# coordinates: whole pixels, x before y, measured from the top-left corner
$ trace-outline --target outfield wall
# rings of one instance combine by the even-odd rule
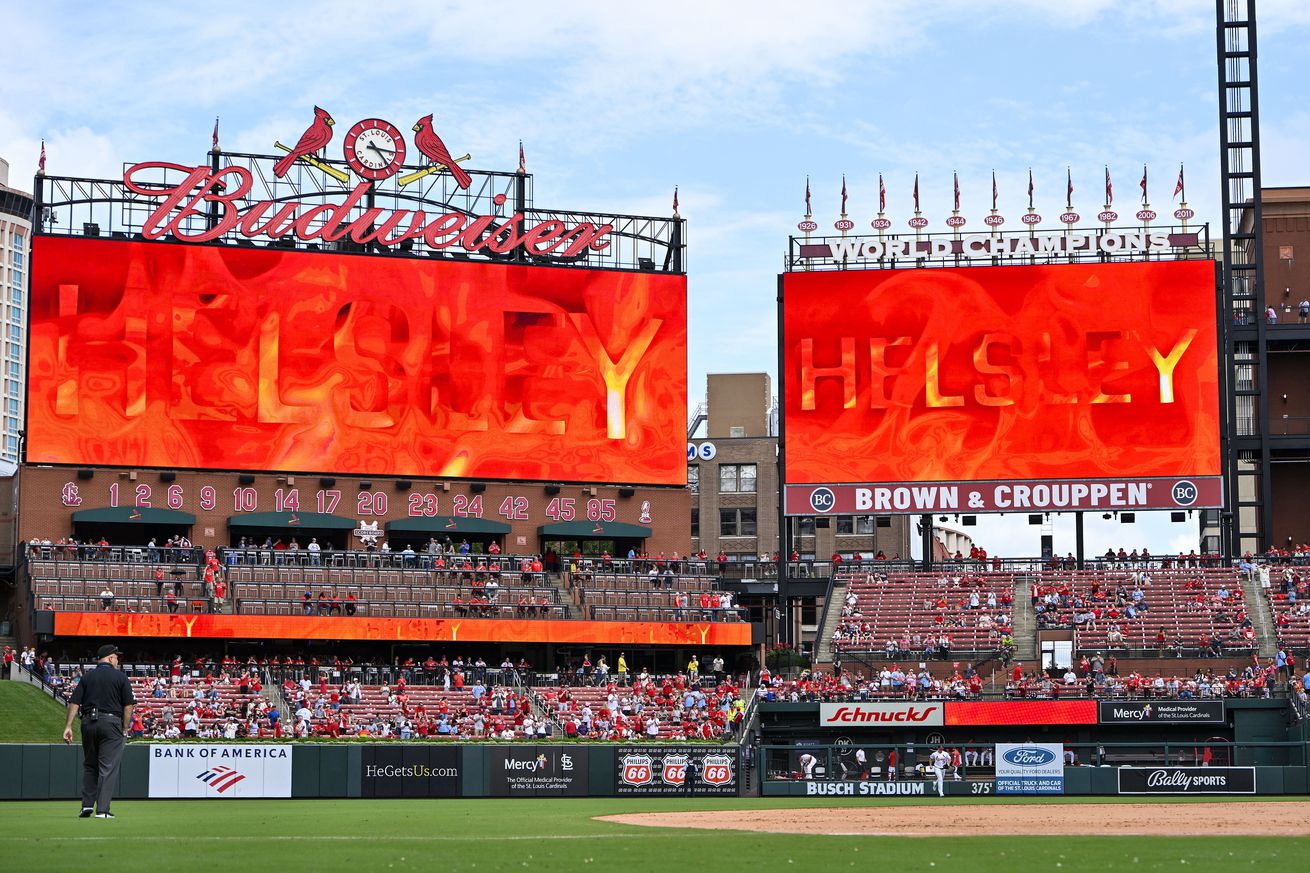
[[[561,797],[662,795],[737,796],[744,780],[738,746],[677,745],[495,744],[383,743],[162,743],[132,742],[126,748],[114,797],[128,799],[195,797],[247,799],[257,797],[327,798],[360,797]],[[79,795],[83,756],[80,745],[0,744],[0,800],[76,799]]]
[[[1211,768],[1106,767],[1065,767],[1063,794],[1077,796],[1177,796],[1202,795],[1213,798],[1265,795],[1300,795],[1310,793],[1310,774],[1305,766],[1266,766]],[[936,785],[931,779],[903,778],[899,780],[765,780],[760,787],[762,796],[936,796]],[[948,779],[944,784],[945,796],[998,796],[992,779],[966,779],[958,782]],[[1154,788],[1139,776],[1156,770],[1192,777]],[[1201,782],[1207,771],[1224,774],[1223,786],[1211,786]]]

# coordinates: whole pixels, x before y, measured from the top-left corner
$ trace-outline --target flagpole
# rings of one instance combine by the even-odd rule
[[[1173,214],[1175,218],[1181,221],[1181,228],[1183,233],[1186,233],[1188,228],[1188,220],[1193,217],[1195,213],[1188,207],[1186,199],[1185,188],[1185,181],[1183,173],[1183,167],[1180,163],[1180,171],[1176,194],[1181,194],[1182,198],[1179,208],[1175,210]]]
[[[1028,226],[1030,240],[1035,239],[1035,227],[1041,220],[1041,215],[1037,213],[1033,203],[1034,186],[1033,182],[1031,168],[1029,171],[1029,205],[1027,208],[1027,213],[1021,217],[1021,222]],[[1034,253],[1030,258],[1030,262],[1035,263],[1036,258]],[[1035,245],[1032,247],[1035,252]]]
[[[954,176],[954,191],[953,208],[951,216],[945,222],[953,231],[953,241],[958,243],[961,239],[961,233],[960,228],[966,224],[966,219],[960,215],[959,204],[959,193],[958,172]],[[958,265],[963,253],[962,246],[959,252],[954,253],[955,260]]]
[[[928,223],[927,219],[923,218],[919,203],[918,180],[918,175],[916,172],[914,193],[915,205],[914,217],[908,221],[908,225],[914,229],[915,235],[914,255],[915,260],[920,260],[919,246],[922,240],[922,230]]]
[[[997,241],[1000,237],[1000,227],[1004,222],[1004,218],[998,214],[997,203],[998,192],[994,170],[992,175],[993,189],[992,204],[989,215],[984,219],[984,223],[991,229],[991,235],[992,239],[990,249],[992,256],[993,263],[998,263],[999,259]]]
[[[807,176],[806,189],[806,211],[803,220],[797,224],[798,229],[802,231],[804,240],[803,246],[809,246],[810,234],[818,227],[817,223],[813,221],[812,212],[810,205],[810,197],[809,180]],[[811,267],[810,259],[807,257],[803,259],[803,271],[809,271]]]
[[[1080,215],[1073,210],[1072,201],[1072,193],[1071,168],[1067,168],[1066,211],[1060,216],[1060,220],[1064,225],[1064,250],[1067,258],[1071,263],[1074,259],[1074,254],[1070,249],[1070,235],[1073,224],[1080,220]]]
[[[1136,218],[1142,222],[1143,234],[1149,234],[1150,222],[1157,218],[1157,214],[1150,208],[1147,184],[1147,167],[1144,165],[1142,181],[1140,186],[1142,189],[1142,208],[1136,212]],[[1149,260],[1149,251],[1144,248],[1143,255],[1143,260]]]
[[[839,219],[834,223],[834,227],[838,230],[843,240],[845,239],[848,233],[854,226],[854,222],[849,219],[846,210],[846,198],[847,194],[845,180],[843,175],[842,196],[842,209]],[[845,248],[843,245],[843,255],[841,269],[844,270],[847,268],[847,256],[845,252]]]

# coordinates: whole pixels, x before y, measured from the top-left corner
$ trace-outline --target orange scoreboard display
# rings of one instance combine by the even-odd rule
[[[1194,508],[1222,506],[1215,268],[1212,260],[790,273],[783,277],[783,349],[786,509],[789,514],[1018,510]]]
[[[37,236],[33,252],[27,442],[30,463],[520,479],[667,485],[685,485],[686,309],[685,276],[236,247]]]

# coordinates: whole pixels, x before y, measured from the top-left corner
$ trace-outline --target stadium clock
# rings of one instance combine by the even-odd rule
[[[406,151],[406,143],[400,131],[388,121],[375,118],[368,118],[355,123],[346,134],[344,140],[344,156],[348,164],[357,175],[364,179],[373,181],[385,179],[397,173],[403,167]]]

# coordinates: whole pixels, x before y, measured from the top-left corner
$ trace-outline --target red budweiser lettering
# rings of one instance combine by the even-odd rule
[[[939,703],[928,704],[877,702],[862,704],[820,704],[820,724],[832,726],[856,724],[891,723],[916,724],[927,726],[939,726],[943,724],[943,705]]]
[[[215,171],[205,166],[191,167],[165,162],[143,162],[126,169],[123,184],[133,193],[163,200],[143,224],[142,235],[151,241],[169,235],[188,242],[209,242],[232,232],[247,237],[265,236],[274,239],[292,236],[301,240],[332,242],[348,238],[353,242],[392,246],[419,238],[431,249],[458,247],[473,253],[483,249],[501,255],[522,246],[532,255],[557,254],[563,258],[606,248],[614,225],[583,222],[572,226],[555,219],[524,227],[522,212],[504,218],[447,213],[429,217],[423,210],[386,210],[376,207],[360,208],[372,184],[362,181],[339,203],[323,203],[310,206],[294,201],[245,201],[253,186],[253,176],[246,167],[232,166]],[[172,187],[144,181],[144,173],[162,169],[188,173],[186,179]],[[218,205],[216,220],[199,232],[187,230],[188,218],[209,216],[212,206]]]

